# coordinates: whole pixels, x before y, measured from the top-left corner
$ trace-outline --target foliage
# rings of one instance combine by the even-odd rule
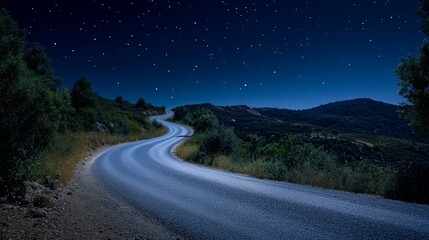
[[[71,97],[72,103],[74,108],[78,111],[85,108],[94,108],[97,102],[97,94],[91,89],[91,85],[89,80],[87,78],[83,77],[82,77],[74,83],[74,85],[71,91]]]
[[[398,172],[394,180],[393,186],[388,193],[388,197],[395,199],[399,199],[403,200],[429,203],[429,180],[428,176],[429,168],[429,163],[422,164],[410,162],[400,165]]]
[[[422,32],[427,36],[429,35],[429,1],[427,0],[420,0],[420,6],[418,10],[418,15],[422,18],[421,23],[422,28]]]
[[[201,114],[198,112],[196,117],[192,119],[191,124],[194,128],[196,132],[200,132],[200,133],[212,130],[213,129],[218,127],[219,123],[216,117],[211,113],[203,113]]]
[[[219,127],[219,122],[217,118],[213,113],[213,112],[207,109],[203,108],[198,108],[191,111],[186,107],[178,107],[173,109],[174,113],[173,120],[178,121],[182,121],[183,123],[191,125],[197,133],[202,133],[210,130]]]
[[[61,83],[61,79],[54,77],[54,72],[51,65],[51,61],[45,52],[43,46],[36,42],[31,45],[30,50],[27,50],[24,59],[29,69],[39,76],[41,76],[44,81],[46,81],[46,85],[52,90],[55,91]]]
[[[135,107],[140,108],[147,108],[148,106],[146,102],[143,98],[139,98],[135,105]]]
[[[174,109],[174,113],[173,120],[175,121],[179,121],[184,120],[184,119],[189,113],[189,109],[186,107],[178,107]]]
[[[35,71],[26,64],[24,55],[25,43],[24,35],[17,25],[5,12],[1,10],[0,15],[0,94],[2,101],[0,108],[0,130],[1,134],[0,143],[0,176],[2,180],[0,191],[5,191],[7,187],[13,186],[28,176],[28,166],[39,158],[51,144],[54,137],[58,130],[59,126],[63,125],[67,114],[61,111],[68,109],[67,106],[61,107],[68,100],[65,92],[56,90],[49,84],[52,79],[48,79],[45,75]],[[48,65],[43,65],[49,69]]]
[[[237,141],[233,132],[232,129],[228,129],[220,127],[216,127],[206,131],[203,137],[199,146],[199,151],[204,155],[228,155],[233,153],[236,147]]]
[[[420,49],[420,53],[416,58],[411,56],[407,59],[403,59],[396,72],[400,80],[397,84],[401,87],[399,94],[406,98],[408,102],[406,103],[402,103],[403,108],[400,112],[403,117],[410,122],[411,126],[419,133],[423,135],[429,136],[429,61],[429,42],[425,41]]]
[[[119,104],[125,104],[126,102],[122,96],[118,96],[114,99],[114,103],[115,102]]]
[[[419,55],[416,57],[410,56],[402,60],[396,70],[396,73],[399,79],[398,84],[401,88],[399,92],[407,101],[402,103],[403,108],[400,111],[401,116],[405,119],[410,122],[411,127],[418,133],[424,136],[429,136],[429,54],[429,42],[425,41],[419,50]],[[422,26],[422,31],[427,37],[429,34],[429,0],[420,0],[420,8],[418,9],[418,13],[422,18],[421,22]]]

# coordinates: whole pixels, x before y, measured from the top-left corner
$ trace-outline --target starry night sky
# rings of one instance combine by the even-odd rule
[[[390,103],[398,104],[402,99],[397,93],[395,69],[402,57],[416,53],[424,38],[416,12],[419,0],[326,0],[257,0],[249,1],[227,0],[183,0],[179,1],[155,0],[85,0],[65,1],[3,0],[3,5],[27,32],[27,41],[39,41],[52,59],[56,75],[64,80],[64,85],[69,88],[80,76],[87,76],[99,95],[112,99],[120,95],[134,103],[140,96],[152,103],[169,107],[186,104],[208,102],[220,105],[230,105],[243,104],[260,107],[265,106],[295,109],[303,109],[334,101],[365,97]]]

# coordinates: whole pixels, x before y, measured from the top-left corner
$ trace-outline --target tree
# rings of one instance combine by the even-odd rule
[[[219,126],[219,123],[216,116],[212,113],[211,112],[207,112],[200,115],[196,115],[196,117],[194,117],[191,123],[192,126],[196,132],[203,133],[206,131],[210,130]]]
[[[54,77],[54,72],[51,65],[51,61],[45,52],[43,47],[38,43],[36,41],[26,53],[24,59],[26,63],[28,68],[36,74],[40,76],[44,79],[51,90],[56,90],[61,83],[61,79]]]
[[[176,121],[179,121],[184,119],[190,112],[189,108],[183,106],[181,107],[176,107],[174,110],[174,115],[173,119]]]
[[[220,127],[216,127],[207,131],[204,135],[201,141],[199,148],[202,153],[209,155],[227,155],[232,154],[235,150],[237,146],[237,139],[232,129],[228,128]]]
[[[250,154],[250,157],[254,160],[261,154],[264,144],[264,139],[260,137],[256,134],[250,134],[246,136],[246,142],[249,143],[249,148],[248,150]]]
[[[401,63],[397,68],[396,73],[400,79],[398,83],[401,88],[399,94],[409,101],[406,103],[401,103],[402,107],[399,113],[407,120],[408,120],[415,131],[423,135],[429,135],[429,42],[425,41],[420,49],[420,54],[416,57],[411,56],[407,59],[403,59]]]
[[[139,108],[143,108],[143,109],[147,108],[147,104],[143,98],[139,98],[136,104],[135,103],[135,107]]]
[[[71,98],[73,106],[77,110],[81,110],[79,109],[86,108],[95,107],[97,100],[97,96],[95,92],[91,89],[91,85],[89,80],[85,77],[83,77],[78,80],[75,83],[72,89],[71,94]]]
[[[408,101],[401,104],[402,106],[400,113],[403,118],[409,121],[412,128],[418,133],[422,135],[429,136],[429,43],[425,40],[419,51],[419,55],[416,57],[410,56],[405,59],[403,59],[396,70],[396,73],[399,79],[398,84],[401,87],[399,93]],[[422,18],[422,31],[427,37],[429,34],[429,0],[420,0],[421,4],[418,13]]]
[[[124,104],[125,101],[123,97],[121,96],[117,96],[114,101],[119,104]]]
[[[0,97],[1,101],[0,108],[0,190],[1,193],[18,183],[26,177],[29,168],[50,145],[59,127],[61,116],[61,110],[58,108],[66,97],[58,94],[58,92],[52,91],[46,83],[46,79],[42,76],[37,74],[29,68],[24,60],[25,46],[25,39],[23,31],[18,28],[17,23],[13,21],[9,15],[3,11],[0,11]]]
[[[427,36],[429,35],[429,0],[420,0],[420,6],[417,12],[420,17],[422,18],[421,23],[422,28],[422,32]]]

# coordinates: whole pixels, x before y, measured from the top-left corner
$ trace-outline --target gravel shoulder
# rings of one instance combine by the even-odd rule
[[[18,206],[6,204],[0,204],[0,239],[183,239],[183,237],[172,232],[160,223],[144,213],[126,205],[108,194],[104,190],[89,173],[89,167],[94,158],[110,148],[106,147],[89,154],[79,165],[71,182],[66,186],[48,194],[52,200],[52,206],[37,209],[32,203],[26,206]]]

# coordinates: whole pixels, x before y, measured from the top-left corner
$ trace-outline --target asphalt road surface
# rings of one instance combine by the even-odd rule
[[[179,125],[163,121],[167,116],[153,118],[168,127],[168,133],[162,137],[133,143],[119,145],[105,152],[93,160],[90,171],[106,190],[106,194],[111,194],[145,215],[153,217],[172,230],[190,239],[429,239],[429,206],[382,199],[378,197],[316,188],[287,183],[256,179],[245,175],[216,170],[188,163],[177,159],[172,152],[175,146],[191,134],[191,130]]]

